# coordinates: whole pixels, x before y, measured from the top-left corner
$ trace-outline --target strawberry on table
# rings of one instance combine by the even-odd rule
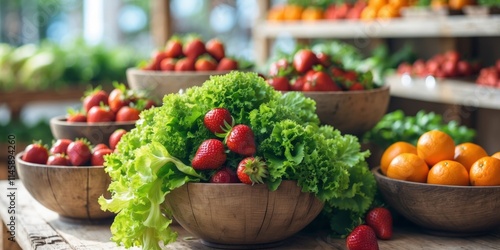
[[[192,167],[197,170],[213,170],[218,168],[222,166],[226,160],[227,157],[225,152],[225,148],[223,142],[219,140],[215,139],[208,139],[203,141],[198,148],[196,153],[191,163]]]
[[[49,152],[47,148],[47,146],[43,145],[40,141],[36,141],[31,144],[28,145],[25,149],[23,154],[22,159],[23,160],[27,162],[34,163],[42,164],[46,164],[47,161],[49,156]]]
[[[91,152],[91,148],[90,144],[87,140],[83,139],[76,139],[76,140],[69,144],[67,150],[67,154],[71,163],[71,165],[76,166],[84,166],[89,164],[90,162],[92,153]]]
[[[379,248],[377,239],[376,235],[374,231],[370,226],[362,224],[354,228],[352,232],[347,236],[346,241],[346,245],[348,250],[378,250]]]
[[[212,175],[210,179],[210,183],[236,183],[240,182],[237,175],[231,168],[227,167],[222,167],[222,168],[218,170]]]
[[[214,108],[206,113],[204,117],[204,125],[207,129],[216,134],[222,134],[230,130],[233,125],[233,119],[230,113],[227,109],[223,108]]]
[[[365,220],[367,225],[373,228],[376,235],[379,239],[386,240],[391,239],[393,231],[393,221],[391,213],[387,208],[381,207],[377,207],[370,210],[367,214]]]
[[[244,156],[250,156],[254,155],[256,151],[255,138],[254,134],[252,130],[248,125],[240,124],[233,127],[227,135],[225,139],[225,142],[227,146],[231,151]]]
[[[237,173],[238,179],[243,183],[252,185],[258,183],[264,183],[264,178],[268,177],[268,172],[266,163],[259,157],[246,157],[238,164]]]

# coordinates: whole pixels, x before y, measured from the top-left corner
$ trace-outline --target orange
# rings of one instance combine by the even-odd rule
[[[394,18],[399,16],[399,9],[389,4],[385,4],[387,5],[382,6],[377,13],[377,17],[383,19],[387,19]]]
[[[426,163],[430,166],[432,166],[439,162],[443,160],[453,160],[455,153],[455,145],[453,139],[447,134],[441,131],[437,130],[432,130],[427,132],[426,132],[420,136],[417,142],[417,152],[420,157],[424,159]]]
[[[427,183],[431,184],[450,185],[456,185],[465,186],[469,185],[469,175],[467,169],[460,163],[456,161],[448,160],[438,162],[438,163],[431,167],[428,174],[427,179]]]
[[[389,4],[399,10],[403,7],[405,7],[409,5],[408,0],[389,0]]]
[[[487,152],[480,146],[476,144],[468,142],[467,142],[455,146],[455,151],[454,160],[459,162],[469,171],[473,163],[483,157],[488,156]]]
[[[272,21],[282,21],[284,20],[285,10],[284,6],[280,5],[279,5],[272,7],[269,11],[267,16],[267,20]]]
[[[392,160],[398,155],[402,153],[410,153],[417,154],[417,151],[415,146],[407,142],[400,141],[394,143],[387,148],[383,153],[381,158],[380,167],[381,171],[385,176],[387,172],[387,169]]]
[[[487,156],[480,159],[473,164],[469,172],[470,181],[471,185],[478,186],[493,186],[500,185],[500,159],[495,158],[493,157]]]
[[[317,7],[311,6],[306,8],[305,8],[302,13],[301,19],[305,21],[314,21],[323,19],[323,10]]]
[[[427,177],[429,169],[424,160],[415,154],[409,153],[402,153],[395,157],[391,162],[388,167],[387,172],[387,177],[402,180],[425,183],[427,181]]]
[[[388,0],[369,0],[368,2],[368,6],[371,7],[375,8],[377,11],[385,5],[388,4]]]
[[[500,159],[500,151],[495,153],[490,157],[493,157],[499,159]]]
[[[289,4],[284,6],[284,19],[288,21],[294,21],[301,20],[302,16],[303,9],[302,7],[298,5]]]
[[[378,9],[376,7],[368,6],[362,10],[360,18],[362,20],[372,20],[376,18],[377,16]]]

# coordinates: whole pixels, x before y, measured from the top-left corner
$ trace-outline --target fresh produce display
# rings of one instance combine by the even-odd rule
[[[146,96],[142,92],[130,90],[123,84],[116,82],[113,83],[114,88],[109,93],[98,86],[87,91],[82,98],[82,110],[68,109],[67,120],[69,122],[85,122],[89,123],[110,122],[115,122],[135,121],[139,119],[139,115],[142,111],[158,105],[156,101]]]
[[[363,135],[363,141],[372,143],[384,149],[399,141],[404,141],[414,145],[416,145],[418,138],[427,131],[436,129],[443,131],[452,137],[455,143],[459,144],[473,140],[476,134],[475,130],[465,126],[461,126],[458,122],[453,120],[448,122],[444,121],[442,116],[433,112],[420,111],[414,116],[407,115],[401,110],[397,110],[387,114],[379,121],[375,127]]]
[[[416,145],[406,146],[404,141],[397,142],[393,144],[384,151],[380,165],[382,173],[388,177],[401,180],[441,185],[476,186],[493,186],[500,185],[500,159],[488,154],[480,145],[470,142],[466,142],[458,144],[454,142],[453,138],[445,132],[438,130],[430,130],[422,134],[418,139]]]
[[[40,141],[36,141],[26,146],[22,158],[26,162],[48,165],[67,166],[103,166],[104,162],[104,156],[112,153],[114,149],[105,144],[91,145],[89,141],[83,138],[78,138],[74,140],[66,139],[58,139],[52,142],[52,145],[49,147]],[[113,133],[120,134],[120,136],[115,136],[109,139],[109,145],[115,145],[119,142],[122,135],[123,135],[122,131],[118,130]]]
[[[110,199],[100,198],[101,209],[117,213],[111,228],[113,233],[112,240],[126,247],[141,246],[145,249],[160,249],[160,242],[168,244],[176,240],[176,233],[170,229],[171,217],[166,216],[171,213],[161,205],[170,191],[189,182],[235,182],[237,177],[242,182],[268,186],[269,190],[276,190],[283,180],[295,180],[304,192],[311,192],[325,203],[323,215],[335,234],[345,235],[362,221],[366,213],[374,203],[376,187],[376,182],[365,160],[370,152],[361,150],[358,139],[351,135],[344,135],[330,126],[320,126],[315,109],[315,102],[298,92],[282,93],[273,89],[256,73],[233,71],[225,75],[213,76],[201,86],[187,89],[183,94],[170,94],[165,96],[163,105],[142,112],[141,117],[135,128],[123,136],[114,153],[105,156],[105,169],[113,179],[110,188],[112,195]],[[212,109],[223,108],[229,112],[231,119],[224,115],[212,115]],[[196,161],[203,157],[209,169],[194,169]],[[215,117],[213,121],[206,121],[206,117]],[[229,146],[233,139],[237,148]],[[222,126],[222,132],[213,129]],[[221,145],[228,149],[220,152]],[[216,155],[208,159],[205,155]]]
[[[371,71],[363,72],[346,68],[340,60],[339,60],[324,47],[317,47],[317,50],[306,48],[300,48],[290,55],[285,55],[270,64],[266,81],[276,90],[283,91],[347,91],[368,90],[378,87],[373,80],[373,76]]]
[[[225,48],[225,44],[217,38],[213,38],[205,42],[197,35],[191,34],[184,36],[173,36],[167,41],[165,47],[159,50],[155,51],[149,60],[140,64],[139,68],[144,70],[159,71],[227,71],[247,68],[251,66],[247,62],[243,62],[227,55]]]
[[[479,63],[464,59],[463,59],[459,52],[455,51],[448,51],[442,54],[438,54],[426,61],[422,59],[418,59],[412,64],[406,63],[402,63],[399,65],[397,70],[398,74],[409,74],[413,76],[424,77],[431,75],[439,78],[468,77],[472,76],[478,73],[480,68]]]
[[[493,87],[500,88],[500,59],[498,59],[495,64],[494,66],[486,67],[481,69],[477,78],[475,82],[479,85]]]
[[[95,85],[100,84],[103,82],[122,81],[126,80],[125,72],[127,68],[132,67],[140,60],[130,48],[120,47],[109,48],[102,45],[92,46],[87,44],[82,40],[78,40],[73,42],[60,45],[46,41],[42,42],[40,45],[28,44],[16,47],[6,44],[0,44],[0,90],[10,90],[19,89],[34,90],[53,89],[64,86],[86,85],[90,84]]]

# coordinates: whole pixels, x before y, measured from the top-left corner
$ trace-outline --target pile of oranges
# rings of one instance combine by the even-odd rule
[[[390,178],[409,181],[433,184],[445,185],[476,186],[491,186],[500,185],[500,151],[490,156],[481,146],[471,142],[468,142],[456,145],[451,137],[447,134],[438,130],[431,130],[421,135],[418,140],[416,146],[404,141],[397,142],[388,147],[384,152],[381,159],[380,167],[383,174]]]

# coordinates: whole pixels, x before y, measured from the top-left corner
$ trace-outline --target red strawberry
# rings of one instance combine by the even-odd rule
[[[217,62],[215,60],[208,56],[200,56],[196,61],[194,66],[196,71],[213,71],[215,70],[217,66]]]
[[[24,153],[21,159],[27,162],[42,164],[46,164],[47,160],[48,160],[49,154],[47,147],[44,145],[39,141],[31,143],[25,148]]]
[[[173,71],[175,70],[176,60],[175,58],[166,58],[162,60],[160,64],[160,70],[165,71]]]
[[[270,64],[269,72],[269,76],[273,77],[274,76],[283,76],[290,75],[293,70],[293,69],[287,59],[283,58],[282,58]]]
[[[107,92],[98,87],[94,89],[86,92],[83,99],[83,107],[86,112],[88,112],[91,108],[95,106],[108,105],[108,96]]]
[[[216,134],[221,134],[227,132],[225,131],[229,131],[233,124],[233,119],[230,113],[227,109],[223,108],[214,108],[206,113],[204,117],[204,126],[212,132]]]
[[[148,70],[160,70],[160,65],[162,60],[166,58],[167,58],[167,53],[166,55],[165,51],[157,51],[153,53],[151,62],[150,63],[146,68]]]
[[[115,149],[117,145],[121,139],[121,137],[127,133],[128,132],[124,129],[117,129],[110,135],[109,140],[109,147],[110,149],[115,150]]]
[[[326,72],[322,71],[316,71],[313,73],[308,73],[306,77],[306,82],[305,82],[303,87],[303,91],[341,91],[340,87],[339,87]]]
[[[281,91],[287,91],[291,90],[291,88],[289,80],[285,77],[280,76],[276,76],[268,79],[266,79],[266,82],[276,90]]]
[[[306,83],[306,78],[305,76],[301,76],[291,80],[290,83],[290,89],[293,91],[302,91],[305,81]]]
[[[96,145],[92,148],[92,152],[96,152],[95,151],[105,148],[103,149],[109,149],[109,148],[106,144],[102,143]]]
[[[351,91],[363,90],[365,89],[363,85],[362,84],[358,82],[354,82],[349,88],[348,90]]]
[[[318,63],[318,59],[314,53],[311,50],[307,49],[302,49],[295,53],[293,60],[293,64],[297,72],[301,73],[305,73],[311,69],[313,65],[317,64]]]
[[[102,166],[104,163],[104,155],[107,155],[113,153],[113,152],[111,149],[107,148],[100,148],[102,149],[94,150],[91,157],[91,165],[94,166]]]
[[[126,106],[131,102],[132,96],[132,92],[128,90],[126,85],[119,83],[113,83],[114,88],[110,93],[108,99],[108,104],[111,110],[116,113],[121,107]]]
[[[229,149],[233,152],[237,153],[244,156],[250,156],[254,155],[256,151],[255,138],[254,134],[251,128],[246,125],[240,124],[233,127],[228,134],[225,139],[226,144]]]
[[[168,40],[165,46],[165,53],[166,57],[171,58],[177,58],[182,56],[183,55],[182,48],[182,43],[179,38],[175,37],[172,37],[172,38]]]
[[[175,66],[174,70],[177,71],[194,71],[195,69],[195,59],[194,59],[186,57],[178,60]]]
[[[376,235],[373,229],[369,226],[363,224],[358,226],[347,236],[346,241],[346,245],[348,250],[378,250],[379,248]]]
[[[191,37],[186,42],[183,47],[183,53],[185,56],[194,60],[195,59],[206,52],[205,45],[200,38],[195,37]]]
[[[71,166],[71,163],[67,155],[65,154],[55,153],[57,154],[50,155],[48,159],[46,164],[49,165],[67,166]]]
[[[67,122],[87,122],[87,118],[86,114],[82,111],[76,110],[70,108],[68,111]]]
[[[248,184],[263,183],[265,178],[268,176],[268,172],[267,167],[264,161],[263,161],[258,157],[248,157],[241,160],[239,164],[237,170],[237,175],[239,180],[243,183]]]
[[[111,122],[115,120],[115,115],[114,113],[109,107],[105,106],[93,106],[89,111],[87,115],[87,121],[88,123],[107,122]]]
[[[68,146],[72,141],[73,140],[67,139],[57,139],[53,144],[49,150],[51,154],[65,154]]]
[[[224,71],[237,70],[238,68],[238,63],[236,60],[226,57],[222,58],[217,66],[216,71]]]
[[[117,122],[128,121],[137,121],[140,117],[140,110],[134,107],[126,106],[124,106],[120,108],[116,114],[116,120]]]
[[[231,168],[227,167],[224,167],[220,169],[215,173],[214,173],[210,179],[210,182],[213,183],[237,183],[240,181],[239,180],[236,174]]]
[[[329,67],[331,64],[332,63],[330,58],[327,53],[322,52],[320,52],[316,54],[318,60],[323,67]]]
[[[219,61],[223,58],[225,57],[225,51],[224,44],[219,40],[215,38],[206,42],[205,46],[206,50],[215,60]]]
[[[226,157],[224,145],[220,140],[214,139],[209,139],[202,142],[199,147],[191,163],[193,168],[197,170],[201,170],[216,169],[220,167],[226,161]]]
[[[92,155],[91,151],[91,147],[88,141],[84,139],[76,139],[76,140],[69,144],[67,150],[67,154],[72,165],[75,166],[82,166],[87,165],[90,163],[91,155]]]
[[[365,220],[367,225],[373,228],[376,235],[379,239],[387,240],[392,237],[393,229],[393,221],[391,213],[387,208],[378,207],[370,210],[367,214]]]

